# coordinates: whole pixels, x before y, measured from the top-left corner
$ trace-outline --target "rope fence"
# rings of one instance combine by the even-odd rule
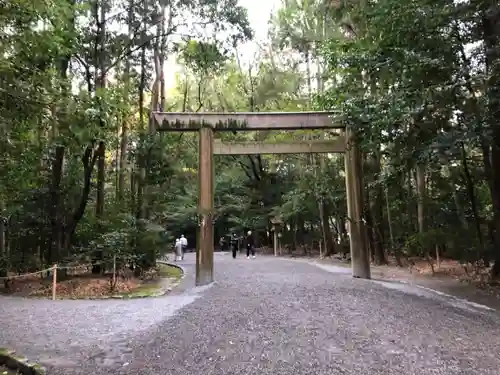
[[[8,276],[4,277],[0,277],[0,281],[7,281],[29,277],[42,274],[48,272],[52,272],[52,300],[56,300],[57,280],[57,270],[66,270],[87,269],[93,265],[91,264],[87,264],[72,266],[62,266],[55,264],[52,267],[41,270],[34,272],[24,274]],[[115,269],[112,277],[115,278]]]
[[[52,300],[56,300],[57,280],[57,275],[58,271],[67,270],[83,270],[88,273],[94,265],[104,265],[104,262],[98,262],[96,263],[92,263],[73,265],[61,265],[55,264],[51,267],[41,270],[33,272],[17,275],[13,275],[4,277],[0,277],[0,282],[4,281],[7,283],[12,280],[25,278],[43,274],[48,272],[52,272]],[[116,285],[117,280],[117,276],[122,275],[122,277],[127,277],[120,273],[121,268],[117,270],[117,258],[113,257],[112,283],[113,287]],[[168,260],[168,256],[165,256],[164,260]]]

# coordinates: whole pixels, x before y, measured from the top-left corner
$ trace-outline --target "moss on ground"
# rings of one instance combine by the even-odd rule
[[[129,292],[119,294],[119,296],[123,298],[137,298],[152,297],[161,295],[168,291],[165,288],[165,279],[172,279],[172,284],[174,284],[182,277],[183,273],[181,269],[177,267],[172,266],[165,264],[158,264],[158,275],[160,279],[153,282],[145,283],[141,285]]]
[[[32,364],[32,368],[39,372],[39,374],[45,374],[45,371],[42,366],[41,366],[37,364]]]
[[[45,371],[43,367],[35,363],[29,363],[26,358],[16,355],[14,351],[3,348],[0,348],[0,375],[44,375]]]
[[[125,298],[134,298],[149,297],[154,296],[160,292],[161,288],[158,281],[158,283],[153,283],[141,285],[129,292],[122,293],[119,295]]]
[[[2,365],[0,365],[0,375],[16,375],[21,374],[21,373],[15,370],[10,369]]]
[[[158,271],[158,275],[163,278],[174,278],[178,279],[178,278],[182,277],[182,271],[180,268],[164,264],[159,264]]]

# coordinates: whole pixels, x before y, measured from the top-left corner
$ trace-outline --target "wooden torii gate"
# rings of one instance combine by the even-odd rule
[[[361,153],[354,139],[352,131],[339,121],[335,120],[333,112],[274,112],[198,113],[176,112],[152,112],[152,117],[156,124],[157,131],[182,132],[199,131],[199,201],[198,205],[199,221],[199,237],[196,255],[196,286],[202,286],[213,282],[214,236],[213,226],[214,200],[213,155],[289,154],[302,153],[345,153],[345,167],[350,246],[353,277],[370,279],[370,264],[365,235],[365,230],[362,215],[363,204],[362,189],[362,172]],[[249,142],[225,143],[214,139],[214,132],[226,132],[270,130],[339,129],[340,133],[335,140],[315,140],[283,143]]]

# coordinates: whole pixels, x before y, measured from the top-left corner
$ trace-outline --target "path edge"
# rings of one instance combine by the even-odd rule
[[[162,260],[157,260],[156,263],[161,264],[179,269],[182,274],[174,283],[170,284],[168,288],[160,289],[159,291],[150,295],[138,296],[129,297],[119,296],[111,296],[107,298],[98,298],[101,299],[115,299],[128,300],[137,299],[154,298],[166,296],[175,288],[179,286],[179,285],[183,280],[186,274],[185,268],[181,266],[171,262]]]
[[[476,309],[477,310],[492,312],[498,312],[499,310],[493,307],[464,298],[463,297],[442,291],[437,288],[432,288],[421,285],[417,282],[413,282],[408,280],[393,280],[374,277],[368,279],[362,279],[363,281],[370,282],[380,285],[386,288],[391,284],[405,285],[413,288],[422,290],[437,296],[444,297],[454,301],[459,302]],[[333,268],[342,269],[347,269],[350,271],[350,268],[334,265],[323,264],[317,261],[312,261],[308,263],[327,272],[345,276],[351,272],[338,272]]]
[[[162,294],[158,295],[158,297],[163,296],[165,296],[169,294],[183,282],[188,272],[187,272],[186,268],[178,264],[167,261],[162,260],[158,260],[157,263],[165,265],[176,268],[180,270],[182,274],[175,282],[171,284],[169,288],[162,293]]]
[[[158,260],[157,263],[167,265],[178,269],[182,272],[182,276],[178,279],[180,280],[184,279],[187,273],[186,268],[178,264],[167,261],[162,260]]]

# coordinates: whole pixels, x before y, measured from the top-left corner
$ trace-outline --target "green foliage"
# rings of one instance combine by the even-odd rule
[[[445,244],[446,240],[448,234],[443,231],[438,229],[433,229],[435,230],[430,230],[423,233],[413,234],[415,235],[408,236],[403,247],[403,252],[409,257],[420,257],[424,256],[426,251],[431,251],[437,246],[441,246]]]
[[[369,155],[380,154],[382,173],[367,170],[369,176],[365,182],[369,196],[378,200],[386,190],[387,209],[392,213],[393,246],[401,246],[407,255],[421,255],[438,244],[447,250],[445,255],[459,259],[482,259],[489,251],[483,241],[491,240],[489,228],[481,220],[490,218],[492,213],[489,203],[495,193],[485,194],[482,170],[487,168],[475,158],[481,153],[480,145],[489,142],[485,127],[484,75],[481,66],[482,52],[475,48],[468,49],[466,44],[482,42],[478,30],[483,26],[476,5],[439,1],[435,2],[383,0],[364,4],[363,8],[354,3],[347,7],[336,7],[334,20],[344,20],[337,24],[346,31],[344,38],[334,37],[322,45],[321,56],[326,63],[326,72],[334,84],[314,99],[319,108],[338,111],[356,131],[363,150]],[[416,193],[416,179],[413,173],[416,164],[424,165],[426,174],[425,199],[419,199]],[[449,241],[458,230],[465,238],[460,241]],[[417,216],[417,205],[424,210],[424,216]],[[415,235],[422,220],[425,230]]]
[[[8,218],[7,242],[1,244],[2,272],[7,268],[23,271],[56,262],[97,260],[109,268],[114,258],[121,264],[133,262],[142,268],[149,267],[172,246],[172,231],[163,226],[170,202],[171,194],[176,189],[175,178],[185,167],[177,160],[181,157],[190,168],[196,160],[196,153],[179,154],[187,145],[176,135],[147,134],[144,129],[148,115],[148,88],[155,80],[151,55],[172,54],[176,43],[169,38],[181,27],[188,26],[190,35],[184,35],[189,41],[181,55],[197,74],[215,74],[225,63],[228,46],[252,38],[246,12],[232,0],[222,2],[202,1],[149,2],[140,4],[101,2],[97,4],[55,0],[38,4],[20,1],[11,2],[0,13],[0,162],[0,214]],[[206,39],[199,25],[225,31],[224,37]],[[99,141],[105,145],[105,167],[101,168],[96,154]],[[96,5],[105,14],[106,24],[103,28],[93,11]],[[166,13],[170,15],[161,23],[158,12]],[[103,194],[105,198],[104,208],[96,197]],[[120,160],[120,147],[126,153],[124,160]],[[187,221],[183,216],[180,223],[181,230]],[[119,133],[126,128],[126,137]],[[184,25],[189,18],[191,25]]]
[[[366,157],[363,165],[366,202],[363,213],[373,237],[376,232],[385,249],[398,250],[407,255],[421,254],[438,244],[445,249],[445,256],[463,259],[497,258],[492,245],[495,187],[487,165],[494,135],[494,84],[497,75],[481,44],[486,38],[481,14],[488,14],[484,4],[468,3],[384,0],[365,3],[284,0],[271,21],[270,39],[261,44],[255,60],[245,65],[238,55],[238,43],[253,38],[246,12],[235,0],[189,0],[124,3],[99,2],[108,20],[105,28],[100,28],[89,3],[60,0],[32,2],[13,0],[0,13],[0,214],[8,219],[8,244],[0,249],[1,267],[19,271],[76,259],[100,258],[109,268],[112,259],[146,268],[172,247],[173,240],[183,232],[193,243],[199,223],[197,134],[156,133],[149,112],[166,108],[173,111],[304,111],[312,108],[333,111],[354,129]],[[321,223],[327,221],[333,239],[345,238],[343,224],[348,221],[343,156],[265,155],[215,158],[214,223],[217,237],[251,228],[265,244],[270,230],[270,218],[278,214],[284,222],[284,239],[295,245],[323,238]],[[331,138],[331,131],[270,132],[217,133],[225,141],[283,141]],[[166,91],[161,65],[170,59],[179,61],[185,67],[173,90]],[[416,168],[423,165],[425,181],[424,197],[417,195]],[[100,141],[105,145],[105,168],[99,165],[96,152]],[[457,232],[463,233],[464,241],[451,241]],[[104,211],[97,196],[104,193]],[[465,48],[471,42],[478,47]]]
[[[203,73],[208,74],[213,71],[215,73],[219,70],[224,63],[226,58],[219,50],[215,44],[193,41],[195,40],[189,40],[182,49],[180,54],[183,62],[187,66],[194,72],[197,74]]]

